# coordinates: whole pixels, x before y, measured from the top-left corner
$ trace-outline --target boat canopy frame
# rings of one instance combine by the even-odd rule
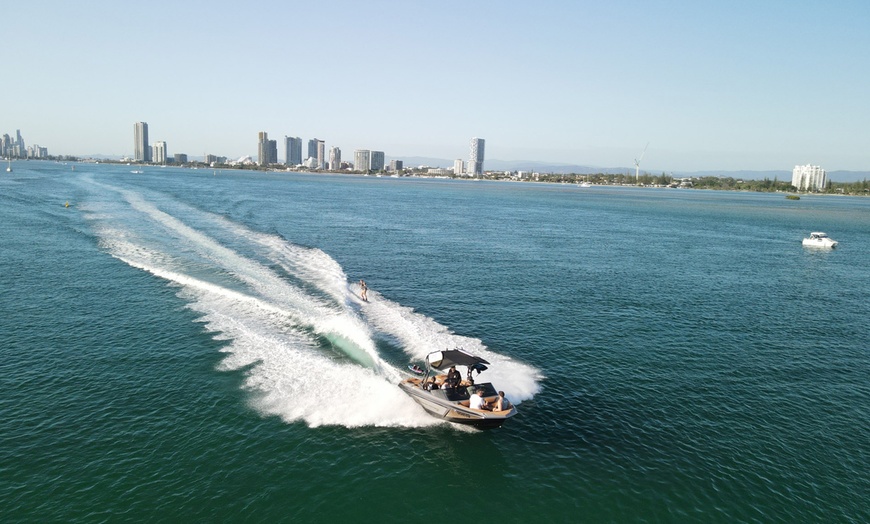
[[[456,349],[432,352],[425,358],[428,366],[439,371],[450,368],[451,366],[458,365],[476,369],[480,371],[487,369],[485,365],[490,363],[482,358],[470,354],[461,349]]]

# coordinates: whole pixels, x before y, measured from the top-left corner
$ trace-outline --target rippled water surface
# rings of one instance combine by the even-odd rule
[[[870,199],[807,196],[792,202],[781,195],[533,184],[151,168],[135,175],[128,166],[20,162],[0,179],[0,425],[0,513],[5,521],[115,522],[140,520],[393,522],[408,518],[448,518],[509,522],[862,522],[870,521],[870,365],[868,361],[870,274]],[[499,430],[477,433],[433,420],[394,385],[428,352],[456,345],[483,356],[493,364],[483,376],[519,404],[519,414]],[[841,242],[833,251],[805,250],[799,239],[819,229]],[[369,304],[357,298],[360,277],[370,286]]]

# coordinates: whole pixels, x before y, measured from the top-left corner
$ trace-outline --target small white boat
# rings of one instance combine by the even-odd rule
[[[829,237],[823,232],[811,232],[810,237],[803,239],[802,244],[805,247],[828,248],[833,248],[839,243]]]
[[[11,158],[8,158],[8,164],[6,170],[7,173],[11,173],[13,171],[11,165]]]

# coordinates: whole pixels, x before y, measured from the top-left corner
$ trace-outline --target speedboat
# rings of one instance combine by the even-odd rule
[[[426,371],[422,377],[409,377],[397,385],[433,416],[450,422],[469,425],[479,429],[488,429],[500,427],[507,419],[516,415],[517,409],[511,404],[508,409],[499,411],[494,410],[474,409],[469,407],[470,397],[475,391],[479,391],[487,402],[494,404],[498,397],[498,392],[491,383],[475,384],[472,375],[476,370],[478,374],[487,369],[488,361],[459,349],[436,351],[426,356]],[[461,366],[467,369],[466,378],[453,388],[446,384],[447,374],[440,374],[452,366]]]
[[[812,232],[809,238],[804,238],[802,241],[802,245],[806,247],[829,248],[833,248],[839,243],[829,237],[823,232]]]

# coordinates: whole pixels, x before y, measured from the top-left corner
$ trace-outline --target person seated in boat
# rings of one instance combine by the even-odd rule
[[[461,375],[455,366],[451,366],[447,374],[446,378],[444,382],[445,387],[452,389],[456,388],[460,385],[461,381]]]
[[[469,400],[469,407],[472,409],[489,410],[493,409],[488,405],[488,403],[483,396],[483,389],[477,389],[474,393]]]
[[[411,369],[414,373],[421,374],[425,371],[418,365],[417,364],[413,364],[411,368]]]
[[[511,409],[511,405],[510,400],[506,399],[505,394],[502,390],[498,392],[498,397],[495,402],[493,409],[495,411],[503,411]]]
[[[431,381],[426,382],[423,386],[425,390],[435,390],[439,389],[439,385],[438,384],[435,376],[432,376],[430,380]]]

